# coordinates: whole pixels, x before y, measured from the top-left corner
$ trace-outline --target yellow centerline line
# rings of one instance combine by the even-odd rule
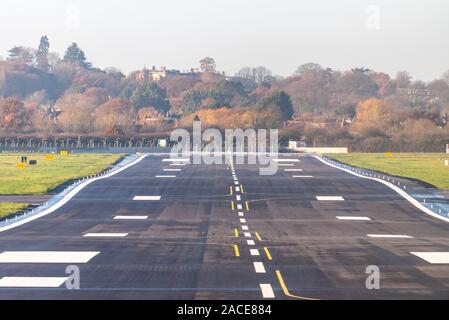
[[[230,196],[234,195],[233,194],[233,190],[231,185],[230,187]]]
[[[235,208],[235,206],[234,201],[231,201],[231,206],[233,211]]]
[[[278,270],[276,270],[276,274],[281,287],[282,288],[285,295],[291,297],[303,300],[320,300],[318,299],[312,298],[300,296],[294,295],[290,293],[285,283],[280,271]]]
[[[234,229],[235,233],[235,237],[238,238],[239,237],[239,233],[237,228]]]
[[[249,203],[247,200],[245,203],[246,206],[246,210],[249,211],[250,210],[249,207]]]
[[[243,193],[244,195],[244,192],[243,185],[240,185],[242,195]]]
[[[267,256],[268,260],[272,260],[272,257],[267,247],[264,247],[264,250]]]
[[[260,241],[262,241],[262,239],[258,232],[255,232],[256,238]]]
[[[236,257],[239,257],[240,255],[240,254],[239,250],[238,245],[234,245],[234,248]]]

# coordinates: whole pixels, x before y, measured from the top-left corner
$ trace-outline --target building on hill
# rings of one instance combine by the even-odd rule
[[[150,70],[145,67],[141,70],[133,74],[135,80],[140,81],[153,81],[157,82],[164,78],[169,77],[182,76],[199,77],[201,73],[198,68],[193,68],[185,70],[168,69],[162,65],[159,69],[154,66]]]

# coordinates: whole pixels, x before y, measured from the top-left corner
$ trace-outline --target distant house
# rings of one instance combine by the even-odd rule
[[[162,65],[159,69],[154,66],[150,70],[145,67],[133,75],[137,81],[153,81],[157,82],[164,78],[178,76],[184,76],[197,77],[201,74],[199,69],[195,68],[179,71],[181,70],[168,69]]]

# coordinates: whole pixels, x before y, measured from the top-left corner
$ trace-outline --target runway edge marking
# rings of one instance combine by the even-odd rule
[[[427,214],[433,217],[444,221],[449,223],[449,218],[444,217],[435,213],[429,209],[424,206],[418,201],[398,187],[386,181],[377,178],[371,177],[367,177],[356,173],[344,168],[341,168],[332,164],[328,163],[324,160],[317,156],[312,156],[312,157],[329,166],[346,172],[353,175],[358,177],[376,181],[381,183],[387,186],[394,191],[400,195],[418,209]]]

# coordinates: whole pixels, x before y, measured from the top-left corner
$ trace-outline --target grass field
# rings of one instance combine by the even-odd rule
[[[352,153],[354,154],[330,154],[326,156],[347,164],[359,167],[378,171],[397,176],[412,178],[423,181],[442,189],[449,189],[449,166],[444,166],[444,160],[449,159],[449,155],[445,154],[400,153],[389,156],[385,154]]]
[[[59,157],[57,155],[55,160],[47,160],[44,154],[22,154],[28,156],[28,160],[32,159],[37,161],[37,166],[28,166],[24,169],[18,169],[21,154],[0,154],[0,194],[7,195],[30,194],[34,195],[47,193],[50,190],[68,180],[77,178],[97,173],[101,171],[119,159],[122,155],[100,154],[71,154],[66,157]]]
[[[0,203],[0,218],[6,217],[12,213],[20,211],[20,210],[25,208],[28,207],[28,204],[18,203]]]

